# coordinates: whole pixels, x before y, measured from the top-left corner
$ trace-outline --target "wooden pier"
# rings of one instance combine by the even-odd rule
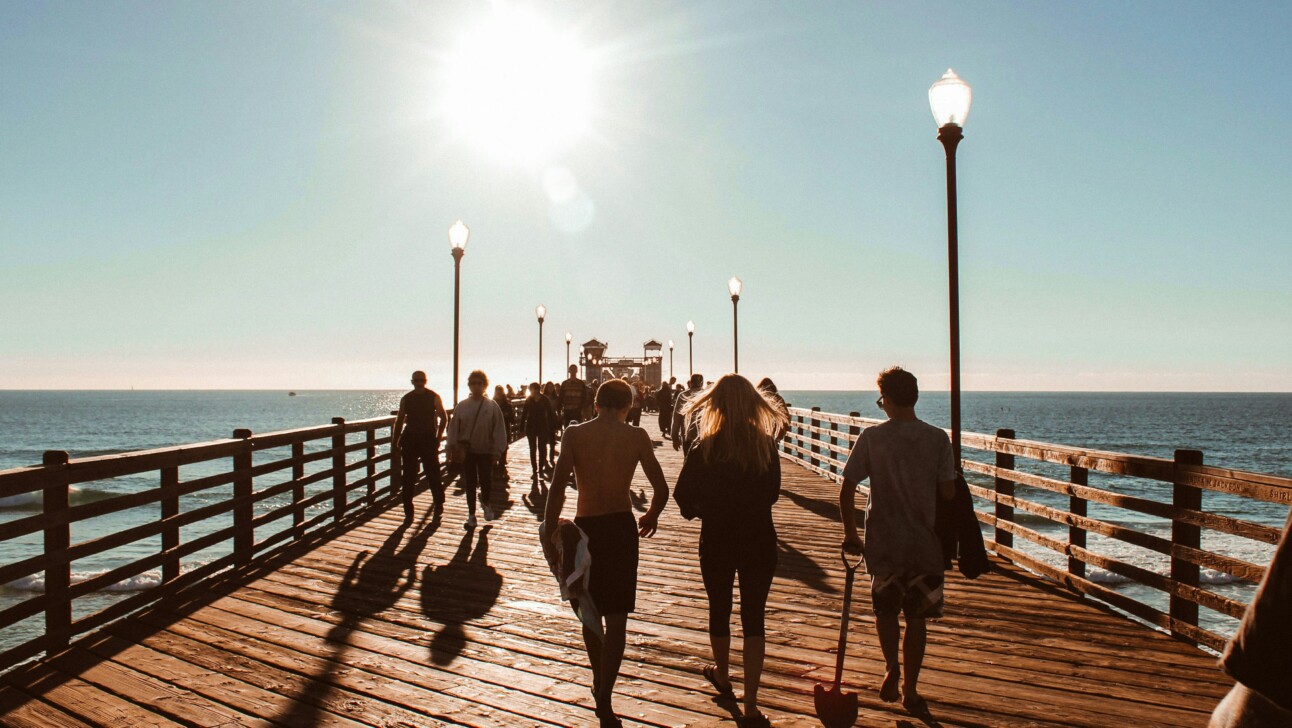
[[[510,488],[494,492],[498,519],[466,533],[464,500],[450,485],[450,504],[441,522],[428,521],[429,493],[419,496],[419,518],[405,527],[399,503],[381,499],[288,546],[167,597],[0,677],[0,723],[21,726],[152,725],[595,726],[577,621],[558,596],[536,541],[541,504],[530,501],[528,454],[523,442],[510,447]],[[1202,725],[1230,685],[1211,655],[994,557],[996,571],[972,581],[948,571],[946,618],[930,624],[928,655],[921,682],[935,725]],[[768,605],[768,647],[761,701],[777,726],[819,725],[813,716],[812,686],[832,676],[842,585],[835,483],[786,460],[782,495],[775,512],[781,540],[780,564]],[[637,612],[629,622],[629,640],[616,705],[627,726],[733,726],[737,705],[717,700],[699,671],[708,659],[705,600],[696,555],[698,523],[684,521],[670,503],[655,538],[643,541]],[[918,725],[924,722],[877,698],[882,668],[865,577],[858,584],[845,683],[861,697],[861,725]],[[682,461],[666,441],[656,451],[672,483]],[[644,509],[648,487],[641,477],[638,506]],[[732,670],[740,694],[738,664]]]

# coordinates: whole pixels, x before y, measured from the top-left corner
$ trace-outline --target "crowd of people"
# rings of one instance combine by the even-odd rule
[[[788,410],[774,383],[766,378],[757,385],[735,373],[709,383],[696,373],[684,385],[670,379],[655,390],[620,379],[586,384],[572,365],[564,382],[532,382],[522,388],[497,386],[487,398],[488,377],[479,369],[468,376],[469,394],[448,417],[439,396],[426,388],[426,374],[414,372],[412,390],[402,398],[395,426],[395,443],[401,452],[404,516],[412,518],[414,486],[424,477],[432,490],[435,518],[441,515],[446,495],[435,452],[441,439],[468,503],[467,530],[477,527],[477,506],[485,520],[492,520],[491,487],[512,437],[523,434],[529,448],[533,495],[545,495],[543,550],[557,574],[572,562],[560,552],[571,534],[584,544],[591,563],[586,569],[586,588],[570,600],[581,620],[600,725],[618,726],[612,699],[623,656],[628,616],[635,610],[639,539],[653,536],[671,493],[648,433],[638,426],[643,411],[657,414],[660,433],[686,458],[671,494],[684,518],[701,520],[697,557],[709,606],[708,632],[713,661],[701,671],[719,696],[735,699],[731,674],[731,626],[735,590],[739,588],[743,682],[742,726],[769,726],[757,703],[765,652],[765,608],[778,561],[777,533],[771,511],[780,494],[778,443],[788,430]],[[916,377],[896,366],[879,375],[880,406],[889,418],[887,423],[864,430],[846,464],[840,499],[843,550],[866,554],[886,671],[879,696],[916,712],[926,708],[917,686],[926,635],[924,620],[942,615],[942,557],[933,522],[937,498],[947,498],[955,482],[950,443],[945,433],[915,417]],[[630,482],[640,467],[653,489],[648,509],[634,518]],[[871,480],[864,545],[858,529],[853,499],[856,482]],[[574,520],[562,520],[566,485],[578,489]],[[902,648],[898,615],[906,617],[906,636]]]
[[[477,527],[477,502],[486,520],[495,518],[489,502],[495,467],[505,460],[509,427],[528,441],[535,490],[547,486],[541,546],[581,622],[599,725],[621,726],[612,704],[624,652],[628,617],[635,609],[640,539],[654,536],[671,493],[649,434],[635,424],[647,407],[658,413],[660,432],[685,459],[671,494],[683,518],[701,520],[697,559],[708,603],[708,633],[713,660],[701,672],[719,697],[735,700],[731,670],[733,596],[738,587],[742,636],[743,708],[739,724],[756,728],[771,725],[757,704],[766,647],[765,609],[778,562],[778,538],[772,511],[782,488],[778,444],[788,428],[788,410],[774,383],[765,378],[757,386],[735,373],[708,384],[698,373],[683,386],[671,380],[652,392],[616,378],[589,387],[572,368],[562,384],[530,382],[522,405],[512,405],[517,391],[497,386],[492,400],[485,397],[488,379],[480,370],[468,375],[469,396],[456,405],[451,419],[421,371],[412,374],[413,389],[401,399],[393,440],[401,455],[405,518],[412,518],[414,484],[424,475],[432,491],[436,519],[446,500],[437,460],[438,441],[447,436],[448,461],[456,464],[468,505],[467,530]],[[879,406],[888,420],[862,430],[846,461],[839,497],[843,551],[865,557],[878,638],[886,667],[877,697],[901,704],[914,715],[928,715],[918,684],[927,638],[926,620],[942,617],[945,558],[936,522],[939,501],[950,502],[963,487],[946,432],[915,416],[919,390],[915,375],[895,366],[878,375]],[[1265,650],[1253,635],[1257,621],[1250,611],[1239,641],[1226,654],[1226,667],[1242,680],[1213,716],[1213,726],[1265,725],[1264,718],[1292,716],[1264,695],[1268,672],[1250,665],[1287,664],[1286,652]],[[1272,600],[1291,601],[1287,567],[1275,563],[1269,573],[1282,575],[1276,588],[1263,583],[1255,604],[1276,615]],[[635,518],[630,483],[640,467],[653,491],[646,512]],[[871,482],[863,529],[859,529],[855,505],[856,485],[865,479]],[[566,485],[578,489],[573,521],[562,519]],[[1263,617],[1268,634],[1281,630],[1276,643],[1288,642],[1275,619]],[[567,590],[571,573],[582,574],[582,589]],[[589,557],[580,567],[575,552]],[[1279,555],[1288,550],[1286,533]]]

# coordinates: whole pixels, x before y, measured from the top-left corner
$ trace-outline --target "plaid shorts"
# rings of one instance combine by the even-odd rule
[[[930,619],[943,617],[943,574],[899,573],[885,576],[872,575],[871,593],[873,609],[876,615],[896,615],[900,610],[907,618]]]

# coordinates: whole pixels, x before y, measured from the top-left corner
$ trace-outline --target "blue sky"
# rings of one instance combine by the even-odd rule
[[[716,375],[731,367],[731,306],[724,281],[740,275],[741,373],[773,376],[785,388],[869,389],[879,368],[900,362],[932,390],[947,386],[944,159],[927,101],[927,87],[951,66],[975,89],[959,157],[962,359],[967,390],[1292,390],[1292,176],[1289,5],[1285,3],[749,3],[745,2],[537,3],[525,7],[588,53],[592,112],[584,135],[542,160],[507,159],[455,128],[444,105],[446,68],[472,27],[514,6],[483,2],[0,3],[0,388],[398,388],[414,367],[448,390],[452,345],[452,264],[445,231],[459,217],[473,229],[463,268],[463,370],[483,366],[498,381],[532,380],[537,364],[536,303],[547,304],[545,376],[564,366],[564,333],[611,342],[611,352],[635,355],[646,338],[678,341],[676,371],[686,373],[686,320],[696,321],[696,369]]]

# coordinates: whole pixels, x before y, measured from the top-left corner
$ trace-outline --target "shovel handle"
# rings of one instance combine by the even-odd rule
[[[841,684],[842,674],[844,666],[853,587],[856,571],[864,561],[864,556],[858,555],[855,562],[849,560],[849,554],[841,548],[841,558],[846,570],[844,597],[841,619],[840,633],[837,651],[836,667],[834,683],[834,690],[838,690]]]

